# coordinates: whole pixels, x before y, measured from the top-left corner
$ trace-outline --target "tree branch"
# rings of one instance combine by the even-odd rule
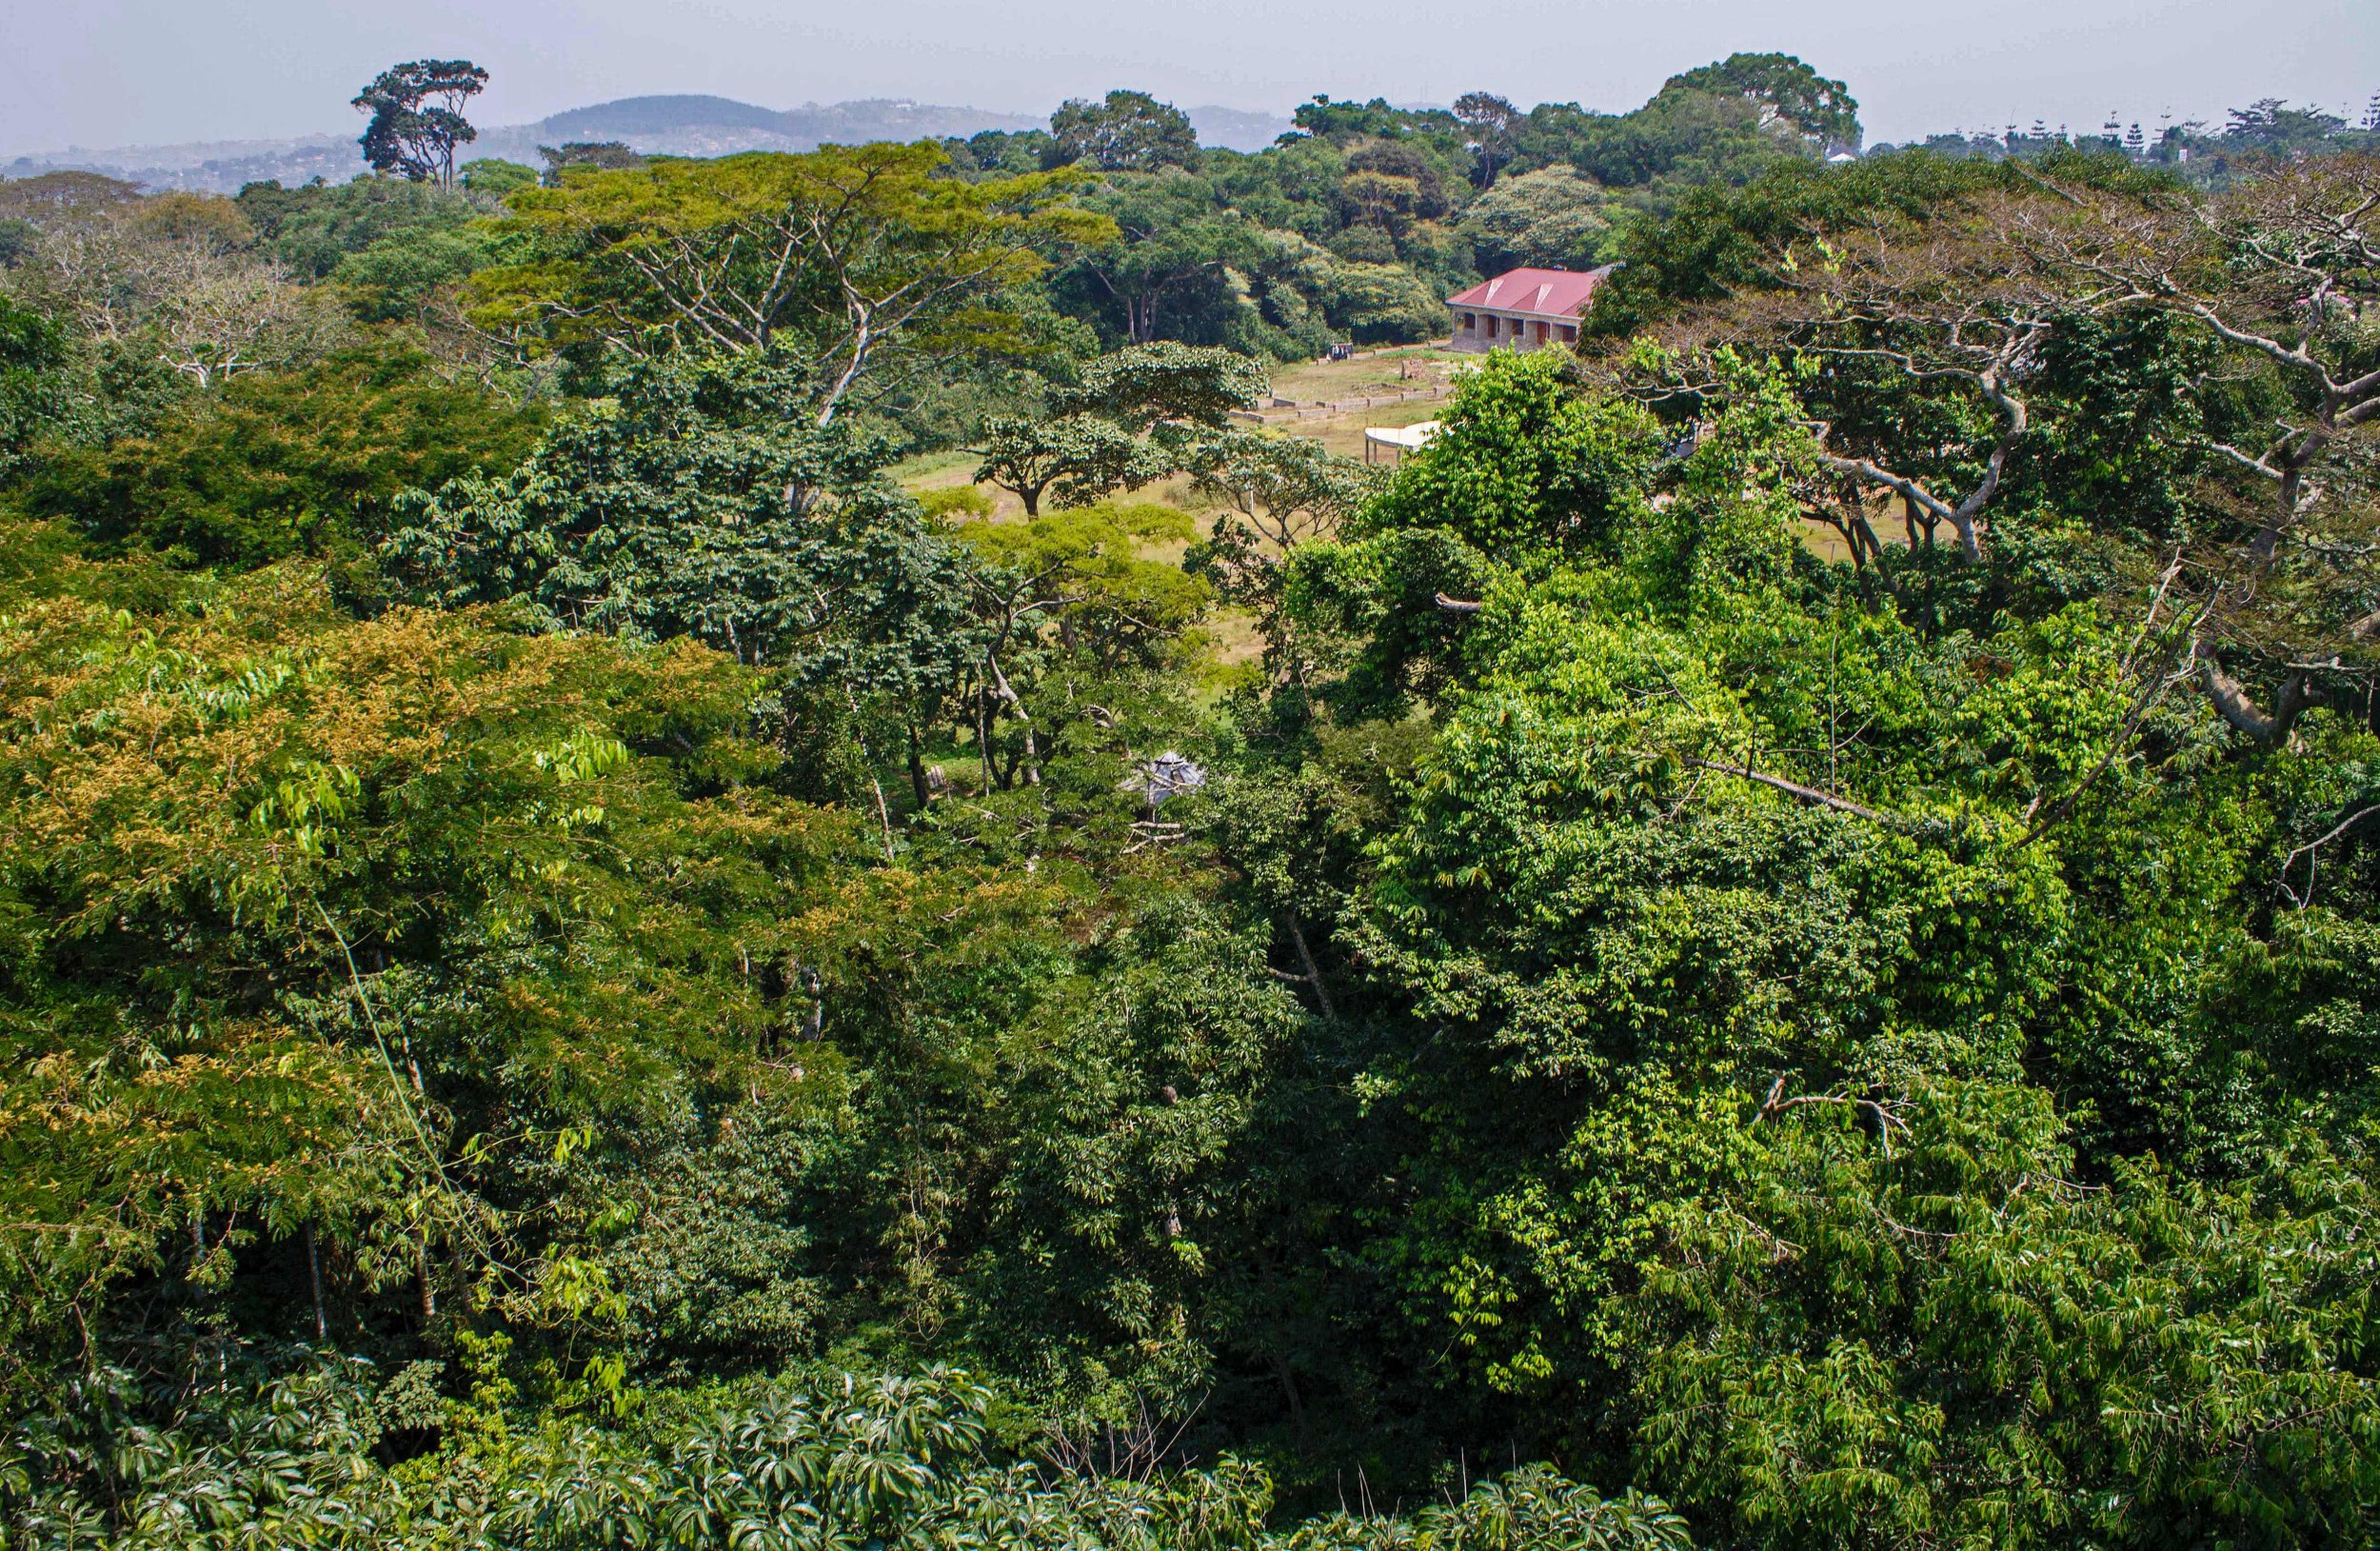
[[[1738,777],[1831,808],[1881,824],[1899,825],[1903,821],[1838,795],[1755,770],[1748,764],[1738,766],[1687,756],[1682,763],[1691,767]]]

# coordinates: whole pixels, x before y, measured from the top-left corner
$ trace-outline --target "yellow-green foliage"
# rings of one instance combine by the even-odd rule
[[[921,508],[928,518],[945,519],[957,516],[988,517],[994,512],[994,502],[977,485],[966,485],[921,492],[917,499]]]
[[[363,622],[325,611],[318,572],[290,567],[194,594],[188,609],[142,617],[62,596],[19,602],[0,624],[0,909],[7,944],[6,1087],[0,1094],[10,1345],[23,1361],[70,1302],[91,1317],[112,1281],[157,1264],[194,1217],[252,1236],[316,1228],[346,1243],[367,1279],[400,1275],[417,1256],[407,1243],[470,1243],[491,1263],[553,1203],[487,1196],[487,1172],[599,1115],[666,1121],[709,1088],[781,1083],[751,1059],[776,1020],[739,964],[760,959],[836,845],[837,822],[746,785],[771,759],[739,740],[751,683],[725,659],[686,644],[632,653],[599,640],[520,636],[481,616],[401,609]],[[460,1098],[478,1079],[422,1086],[467,1047],[507,1074],[496,1111]],[[534,1297],[539,1274],[521,1272],[507,1292]]]
[[[913,322],[941,348],[1004,342],[1013,318],[962,305],[967,299],[1030,280],[1044,269],[1043,247],[1106,241],[1114,226],[1064,202],[1084,180],[1072,169],[971,182],[938,175],[948,158],[924,142],[825,148],[803,155],[754,152],[711,159],[666,158],[637,169],[568,170],[558,188],[515,190],[494,229],[528,241],[522,260],[483,270],[469,284],[473,319],[487,328],[536,327],[555,346],[598,339],[637,342],[652,329],[689,350],[764,350],[781,342],[815,351],[845,336],[845,290],[869,302],[868,328],[878,335]],[[820,332],[820,312],[835,320]]]
[[[1189,514],[1159,504],[1126,502],[1076,507],[1017,523],[973,525],[962,531],[966,542],[987,566],[997,568],[1020,600],[1033,599],[1057,617],[1065,642],[1089,647],[1101,662],[1111,666],[1132,656],[1156,652],[1201,616],[1210,596],[1206,582],[1185,573],[1177,562],[1144,557],[1150,547],[1186,544],[1196,531]]]

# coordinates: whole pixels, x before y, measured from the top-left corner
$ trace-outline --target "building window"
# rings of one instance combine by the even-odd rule
[[[1577,328],[1576,325],[1565,324],[1560,327],[1560,335],[1562,340],[1567,343],[1575,343],[1577,337]]]
[[[1478,321],[1477,314],[1472,312],[1464,312],[1461,316],[1462,327],[1466,329],[1476,331],[1478,327]]]

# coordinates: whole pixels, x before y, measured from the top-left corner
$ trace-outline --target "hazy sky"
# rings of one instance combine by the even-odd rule
[[[1616,110],[1640,103],[1672,72],[1738,50],[1790,50],[1851,85],[1873,140],[2033,119],[2095,129],[2111,107],[2154,129],[2160,112],[2218,119],[2224,108],[2271,94],[2360,115],[2380,82],[2380,0],[1969,0],[1955,6],[1892,0],[1503,0],[1478,6],[1414,0],[0,0],[0,153],[206,139],[273,138],[350,128],[347,100],[377,69],[401,58],[465,55],[491,70],[495,81],[472,115],[485,125],[526,121],[567,107],[647,92],[712,92],[775,107],[879,95],[1042,113],[1061,98],[1132,85],[1187,106],[1210,104],[1281,111],[1315,92],[1443,103],[1473,89]]]

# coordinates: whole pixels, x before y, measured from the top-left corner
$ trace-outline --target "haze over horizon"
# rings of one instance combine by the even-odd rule
[[[2112,108],[2127,121],[2208,119],[2268,95],[2358,117],[2380,80],[2380,7],[2370,0],[2299,0],[2285,26],[2253,9],[2180,0],[2009,0],[1996,8],[1885,6],[1880,0],[1829,0],[1788,14],[1750,0],[1684,0],[1654,6],[1521,0],[1493,8],[1479,46],[1464,43],[1461,10],[1403,0],[1283,8],[1239,0],[1185,8],[1114,0],[1020,0],[997,13],[961,0],[923,0],[874,10],[733,0],[424,0],[400,11],[314,0],[244,0],[233,16],[172,0],[85,0],[71,7],[16,8],[0,16],[0,54],[20,62],[0,99],[0,155],[197,141],[281,139],[347,129],[349,97],[379,70],[400,58],[469,56],[494,76],[471,116],[484,125],[521,123],[605,99],[666,92],[709,93],[773,107],[886,96],[1040,115],[1063,99],[1130,86],[1176,102],[1285,113],[1313,93],[1448,103],[1466,89],[1619,110],[1645,101],[1670,74],[1740,50],[1791,51],[1851,86],[1873,141],[2033,120],[2094,129]],[[227,92],[217,82],[266,83]]]

